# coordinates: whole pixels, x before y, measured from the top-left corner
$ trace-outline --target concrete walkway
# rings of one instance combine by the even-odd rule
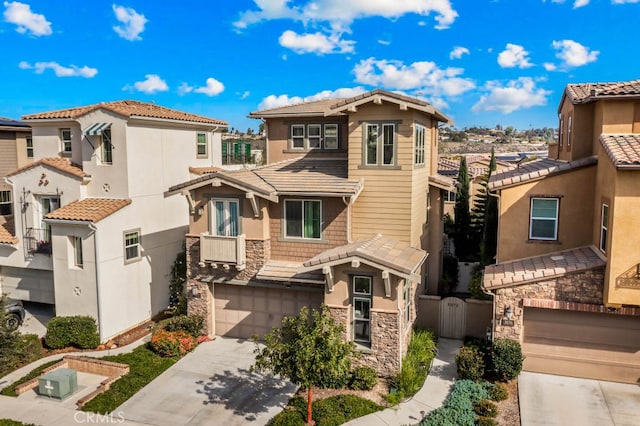
[[[378,426],[417,424],[424,418],[426,414],[441,406],[448,395],[457,377],[457,371],[455,363],[455,357],[459,349],[463,344],[462,340],[439,338],[438,343],[438,352],[434,360],[424,385],[412,398],[391,408],[352,420],[345,425],[355,425]]]

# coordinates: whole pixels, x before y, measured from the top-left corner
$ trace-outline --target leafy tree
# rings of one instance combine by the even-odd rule
[[[186,297],[184,293],[184,287],[186,280],[186,274],[187,270],[186,261],[186,250],[184,244],[182,251],[178,253],[171,268],[170,277],[169,294],[169,310],[175,315],[186,314]]]
[[[262,121],[259,125],[259,130],[258,130],[260,135],[264,135],[265,127],[265,123],[263,122]]]
[[[350,368],[350,359],[354,352],[354,343],[343,341],[344,326],[335,322],[331,316],[328,307],[324,306],[319,310],[313,310],[310,321],[308,308],[303,307],[298,316],[291,316],[285,317],[281,327],[275,328],[269,333],[265,335],[264,347],[256,346],[256,361],[250,370],[261,372],[271,372],[285,378],[307,389],[307,423],[312,424],[312,386],[328,387],[328,384],[335,383],[348,375]]]
[[[497,246],[498,209],[497,198],[493,196],[488,196],[486,200],[482,238],[480,246],[481,265],[487,265],[493,263],[496,254]],[[496,168],[496,160],[494,150],[492,149],[489,169],[489,173],[487,178],[487,182]]]
[[[454,208],[455,224],[455,229],[454,240],[456,255],[459,259],[466,259],[470,252],[470,223],[469,200],[469,178],[466,159],[463,155],[460,161],[459,171],[457,181],[457,189],[456,200]]]
[[[18,330],[13,330],[7,327],[8,314],[5,310],[5,305],[7,301],[6,295],[2,294],[0,297],[0,371],[3,371],[5,366],[12,366],[16,363],[20,353],[18,348],[22,339],[21,335]]]

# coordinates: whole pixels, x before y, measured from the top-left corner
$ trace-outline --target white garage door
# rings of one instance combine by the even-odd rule
[[[225,336],[241,338],[250,338],[255,334],[261,338],[273,328],[280,326],[285,316],[297,315],[304,305],[314,310],[320,306],[323,294],[321,291],[315,291],[243,286],[224,284],[214,284],[214,300],[215,334]]]
[[[8,293],[11,298],[20,300],[51,304],[55,304],[53,272],[33,269],[8,267],[4,266],[0,269],[1,285],[1,292]]]

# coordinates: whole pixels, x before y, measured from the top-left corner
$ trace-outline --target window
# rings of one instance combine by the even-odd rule
[[[415,133],[415,165],[424,165],[425,161],[425,127],[421,125],[416,124]]]
[[[444,201],[447,202],[455,202],[456,196],[456,192],[452,191],[444,191]]]
[[[124,245],[125,263],[129,263],[141,259],[140,244],[140,231],[136,230],[137,231],[128,231],[124,233]]]
[[[62,144],[62,149],[63,153],[71,153],[72,149],[71,138],[71,129],[67,128],[63,129],[60,129],[60,136]]]
[[[106,129],[102,131],[101,144],[101,160],[102,164],[107,164],[111,165],[113,161],[112,156],[112,149],[113,147],[111,141],[111,129]]]
[[[235,199],[212,199],[212,225],[210,228],[213,235],[234,237],[239,235],[239,202]]]
[[[562,116],[560,117],[559,126],[559,147],[562,147],[563,143],[563,126],[564,122]]]
[[[33,140],[31,136],[27,136],[26,139],[26,150],[27,156],[28,158],[32,158],[34,157],[33,146]]]
[[[289,237],[311,239],[320,239],[321,235],[321,201],[313,200],[314,201],[300,200],[285,200],[284,209],[285,207],[285,237]]]
[[[338,124],[325,124],[324,129],[324,149],[338,149]]]
[[[0,191],[0,215],[11,215],[12,213],[12,202],[11,191],[9,190],[2,190],[4,191]]]
[[[558,207],[559,201],[557,198],[531,198],[530,227],[529,238],[539,240],[557,240]]]
[[[206,133],[202,133],[200,132],[198,133],[197,134],[197,156],[200,157],[206,157],[207,155],[207,137]]]
[[[365,165],[395,165],[395,124],[383,123],[385,124],[365,124]]]
[[[404,316],[404,321],[405,327],[409,326],[411,318],[411,286],[409,280],[404,280],[403,285]]]
[[[371,319],[372,289],[372,278],[367,276],[353,276],[352,281],[353,297],[352,295],[353,315],[353,322],[354,326],[353,337],[356,342],[369,344],[371,340],[370,323]]]
[[[601,222],[600,245],[600,249],[603,253],[606,252],[606,248],[608,229],[608,214],[609,206],[606,204],[602,204],[601,215]]]
[[[291,128],[292,148],[304,148],[305,132],[304,134],[305,126],[303,125],[292,125]]]
[[[70,238],[73,251],[73,266],[80,268],[84,267],[83,266],[83,259],[82,242],[82,238],[77,236],[71,236]]]
[[[573,116],[569,115],[567,121],[567,147],[570,147],[572,140],[572,117]]]
[[[319,149],[321,146],[321,126],[317,124],[308,125],[308,137],[309,149]]]

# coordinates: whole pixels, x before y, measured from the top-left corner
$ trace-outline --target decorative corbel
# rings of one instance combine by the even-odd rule
[[[190,208],[190,212],[192,215],[195,214],[195,202],[192,197],[190,191],[184,190],[183,192],[182,190],[182,195],[184,195],[188,203]]]
[[[254,217],[258,218],[260,214],[258,203],[258,201],[255,196],[256,195],[252,192],[247,192],[246,195],[246,199],[248,199],[251,205],[254,215]]]
[[[391,291],[390,276],[389,271],[383,269],[382,274],[382,279],[384,284],[385,290],[385,296],[388,298],[392,297],[391,296]]]
[[[325,281],[327,285],[328,290],[329,294],[333,292],[334,281],[333,280],[332,268],[329,266],[324,266],[322,270],[323,273],[325,277]]]

